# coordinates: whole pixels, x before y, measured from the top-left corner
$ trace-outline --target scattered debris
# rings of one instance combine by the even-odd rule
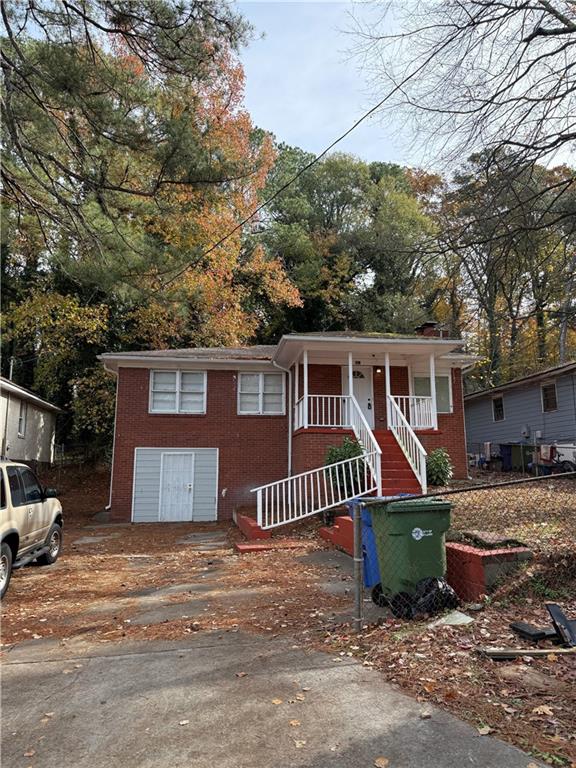
[[[432,628],[439,626],[464,626],[473,623],[474,619],[466,614],[458,610],[453,610],[428,625]]]

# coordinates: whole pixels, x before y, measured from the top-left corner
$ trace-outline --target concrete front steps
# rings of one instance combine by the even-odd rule
[[[374,434],[382,450],[381,464],[382,468],[382,496],[395,496],[399,494],[410,494],[417,495],[421,493],[421,487],[409,463],[392,433],[388,430],[375,430]],[[234,520],[247,540],[247,543],[236,543],[237,551],[263,551],[269,548],[273,548],[271,544],[266,545],[266,541],[271,539],[272,531],[264,530],[256,523],[256,508],[242,508],[235,513]],[[320,537],[352,555],[353,551],[353,520],[347,515],[336,516],[334,526],[320,528]]]

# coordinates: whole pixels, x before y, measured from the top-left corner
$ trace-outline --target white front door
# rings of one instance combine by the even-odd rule
[[[353,393],[363,413],[370,428],[374,428],[374,405],[372,368],[368,366],[353,366]],[[343,390],[344,394],[348,394],[349,390],[348,383],[348,366],[342,368]]]
[[[172,521],[177,522],[193,520],[194,476],[194,453],[161,453],[160,501],[159,516],[160,521]]]

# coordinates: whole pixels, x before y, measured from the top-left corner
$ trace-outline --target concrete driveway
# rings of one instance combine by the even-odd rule
[[[386,683],[379,672],[344,654],[313,651],[311,637],[324,637],[329,621],[350,620],[351,559],[341,553],[314,548],[246,559],[234,556],[225,532],[146,529],[93,528],[69,532],[68,553],[52,569],[22,569],[15,579],[4,611],[6,645],[2,675],[2,764],[14,768],[270,768],[369,768],[374,765],[392,768],[527,768],[536,762],[520,751],[478,731],[444,711],[407,696]]]
[[[215,768],[325,768],[366,768],[377,765],[399,768],[460,768],[471,765],[486,768],[527,768],[536,764],[528,756],[496,739],[480,736],[476,730],[441,710],[420,704],[386,684],[379,674],[348,658],[336,661],[327,654],[302,650],[283,638],[266,638],[239,632],[197,634],[181,642],[124,643],[95,648],[85,641],[76,642],[66,649],[51,643],[12,650],[4,666],[2,692],[3,764],[15,768],[121,768]]]

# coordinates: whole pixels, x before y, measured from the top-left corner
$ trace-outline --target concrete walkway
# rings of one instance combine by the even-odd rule
[[[335,661],[327,654],[303,651],[285,640],[238,633],[197,633],[185,641],[91,646],[86,639],[63,646],[57,643],[21,644],[8,653],[3,667],[2,696],[3,765],[20,768],[236,768],[372,768],[377,758],[387,758],[389,768],[527,768],[538,763],[518,750],[495,739],[480,736],[476,730],[441,710],[420,704],[387,685],[379,674],[350,659]],[[422,719],[423,709],[431,716]]]

